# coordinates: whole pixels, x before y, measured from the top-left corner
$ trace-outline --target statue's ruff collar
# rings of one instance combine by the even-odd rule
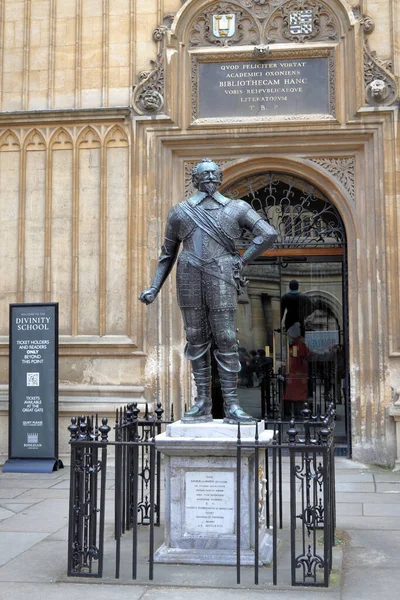
[[[196,206],[208,195],[206,192],[198,191],[198,192],[188,199],[187,198],[187,203],[191,205],[192,206]],[[212,196],[214,200],[215,200],[222,205],[224,205],[228,204],[231,200],[223,195],[217,191]]]

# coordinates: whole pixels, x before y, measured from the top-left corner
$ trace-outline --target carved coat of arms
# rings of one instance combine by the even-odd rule
[[[289,17],[289,30],[292,35],[307,34],[312,33],[313,29],[313,12],[310,8],[310,10],[305,10],[291,11]]]
[[[213,15],[213,35],[217,38],[229,38],[233,36],[235,32],[236,25],[235,20],[236,15],[232,13],[231,14],[227,14]]]

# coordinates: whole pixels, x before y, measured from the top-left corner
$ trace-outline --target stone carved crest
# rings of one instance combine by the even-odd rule
[[[333,12],[326,3],[316,0],[232,0],[228,2],[217,2],[210,5],[202,12],[196,16],[190,29],[189,38],[189,47],[195,47],[214,45],[257,45],[278,42],[333,41],[339,38],[339,25]],[[229,36],[216,35],[215,22],[216,17],[230,14],[235,17],[236,33]]]
[[[236,15],[232,12],[231,14],[213,15],[213,36],[220,38],[230,38],[234,35],[236,28]]]
[[[189,45],[193,47],[209,45],[225,46],[255,44],[259,42],[259,30],[255,20],[249,12],[245,10],[237,3],[225,2],[219,2],[209,6],[206,10],[199,14],[195,20],[190,30],[189,37]],[[221,31],[223,32],[228,15],[230,17],[227,31],[230,35],[221,35]],[[225,17],[226,19],[218,19],[218,17]]]
[[[305,10],[297,10],[289,12],[289,30],[292,35],[297,35],[312,34],[314,27],[314,17],[312,8]]]
[[[266,36],[270,42],[285,42],[290,41],[295,42],[318,41],[334,41],[338,39],[338,24],[335,16],[332,10],[326,5],[316,0],[290,0],[274,11],[265,29]]]

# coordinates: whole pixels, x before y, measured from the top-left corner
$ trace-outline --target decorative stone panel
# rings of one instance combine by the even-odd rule
[[[338,20],[333,11],[327,3],[315,0],[233,0],[229,2],[216,2],[208,5],[206,9],[196,15],[189,29],[188,40],[188,47],[248,45],[291,42],[296,43],[308,42],[335,41],[339,40],[339,25]],[[217,15],[228,15],[234,15],[235,23],[234,32],[227,37],[215,35],[213,24],[213,18]]]
[[[319,165],[330,173],[347,191],[352,199],[353,201],[355,198],[355,161],[354,157],[341,158],[327,157],[322,158],[313,158],[311,160]]]

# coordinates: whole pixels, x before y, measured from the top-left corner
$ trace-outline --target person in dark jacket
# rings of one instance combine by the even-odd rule
[[[300,323],[301,335],[304,336],[305,330],[304,320],[317,309],[312,299],[305,294],[299,291],[299,284],[297,280],[292,280],[289,284],[289,292],[283,295],[281,299],[281,322],[284,317],[284,327],[290,336],[290,328],[296,323]]]

